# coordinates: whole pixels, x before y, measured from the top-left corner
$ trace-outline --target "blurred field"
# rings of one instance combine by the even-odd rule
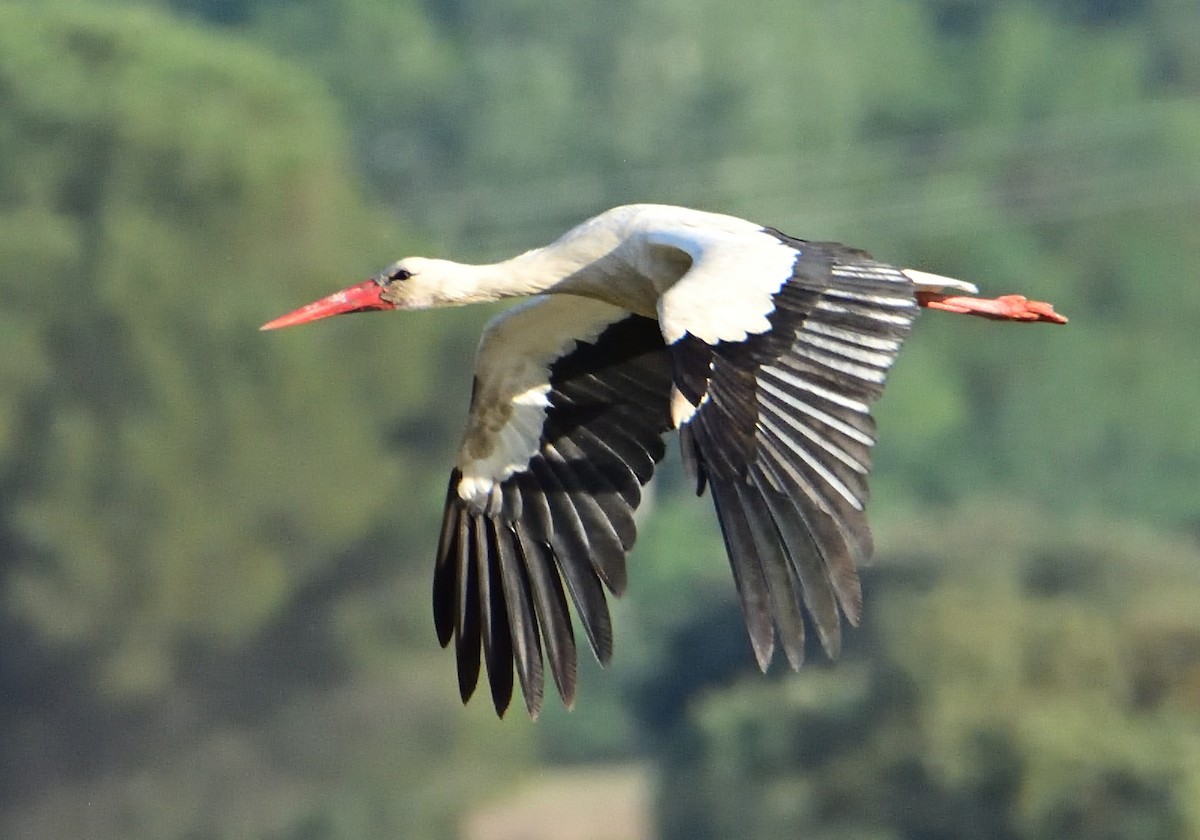
[[[532,777],[520,790],[501,802],[481,806],[467,816],[462,832],[463,840],[642,840],[653,836],[650,822],[652,781],[645,769],[635,766],[618,765],[612,767],[560,768]]]

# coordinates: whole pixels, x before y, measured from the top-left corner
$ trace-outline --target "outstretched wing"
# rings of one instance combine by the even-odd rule
[[[840,615],[857,624],[862,607],[857,568],[871,554],[871,538],[865,514],[874,423],[868,411],[918,312],[911,279],[902,270],[874,261],[865,253],[830,243],[808,243],[766,228],[741,246],[744,261],[728,246],[719,260],[701,252],[687,275],[662,300],[662,322],[675,326],[670,347],[677,391],[673,408],[680,431],[684,460],[700,491],[710,486],[755,655],[764,671],[774,654],[775,629],[793,669],[803,661],[805,630],[802,612],[807,612],[826,651],[833,657],[840,648]],[[741,312],[722,307],[707,324],[699,312],[684,312],[672,294],[686,287],[690,296],[703,296],[706,287],[723,287],[744,283],[748,293]],[[740,263],[776,271],[777,276],[741,277],[728,273]]]
[[[672,366],[656,321],[601,302],[569,296],[539,297],[506,313],[490,324],[480,344],[469,424],[448,491],[434,577],[433,604],[437,635],[444,646],[455,640],[460,693],[465,702],[476,688],[481,661],[486,664],[496,711],[502,714],[511,700],[514,662],[528,711],[536,717],[543,698],[543,650],[559,692],[568,707],[573,701],[576,676],[576,650],[567,593],[598,660],[607,663],[612,651],[611,625],[604,588],[619,596],[625,587],[625,557],[636,537],[634,517],[643,486],[664,454],[663,434],[671,429],[668,407]]]

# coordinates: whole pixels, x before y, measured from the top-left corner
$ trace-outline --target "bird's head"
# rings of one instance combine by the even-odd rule
[[[409,257],[400,260],[368,279],[323,298],[265,324],[259,329],[270,330],[306,323],[335,315],[366,311],[400,309],[419,309],[467,302],[462,273],[463,266],[446,261],[416,257]]]

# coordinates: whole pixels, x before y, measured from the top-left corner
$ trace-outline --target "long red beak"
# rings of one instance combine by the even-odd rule
[[[321,299],[271,321],[261,326],[259,330],[271,330],[306,323],[335,315],[364,311],[396,309],[395,304],[382,298],[383,287],[374,280],[367,280]]]

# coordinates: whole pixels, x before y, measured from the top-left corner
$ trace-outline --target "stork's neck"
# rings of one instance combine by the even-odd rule
[[[517,297],[552,292],[566,280],[581,273],[587,273],[592,261],[585,255],[574,254],[569,251],[552,246],[528,251],[504,261],[475,267],[483,287],[497,291],[499,297]]]
[[[611,247],[597,254],[595,249],[572,247],[575,243],[560,241],[549,247],[529,251],[507,260],[485,265],[444,264],[443,287],[454,303],[471,303],[542,294],[572,294],[604,300],[633,309],[620,278],[629,274],[629,264]]]
[[[601,300],[644,315],[654,316],[657,296],[655,285],[668,286],[687,266],[648,258],[649,251],[639,236],[603,215],[570,230],[549,246],[525,252],[505,261],[482,265],[468,265],[435,261],[438,290],[431,293],[429,305],[452,305],[542,294],[570,294]]]

